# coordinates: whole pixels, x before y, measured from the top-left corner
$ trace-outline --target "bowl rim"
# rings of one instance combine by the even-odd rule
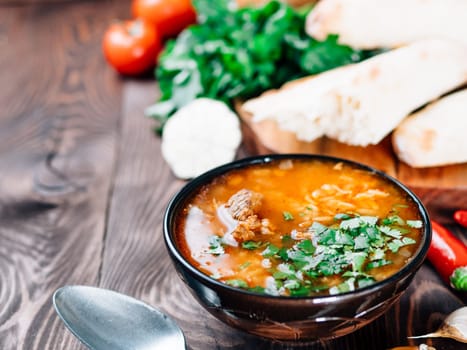
[[[163,220],[163,237],[169,253],[178,263],[182,265],[199,280],[206,284],[230,291],[261,299],[277,299],[283,301],[309,300],[318,303],[328,302],[335,298],[342,299],[352,298],[361,294],[366,295],[398,281],[409,275],[411,271],[417,271],[424,261],[428,252],[432,236],[432,229],[428,211],[416,194],[400,181],[384,172],[373,167],[359,162],[343,158],[319,154],[287,153],[289,154],[266,154],[247,157],[230,162],[214,168],[192,179],[173,195],[166,208]],[[290,296],[263,294],[231,286],[214,279],[196,268],[185,258],[178,248],[173,236],[170,232],[177,210],[182,207],[186,200],[200,187],[208,183],[216,177],[237,169],[254,165],[259,165],[287,159],[298,160],[317,160],[337,163],[341,162],[374,174],[380,176],[400,189],[412,200],[419,210],[423,224],[422,241],[418,248],[403,268],[387,278],[365,287],[354,289],[356,290],[330,295]]]

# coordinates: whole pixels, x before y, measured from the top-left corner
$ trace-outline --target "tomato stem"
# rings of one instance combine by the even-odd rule
[[[143,23],[141,19],[137,19],[133,21],[132,21],[128,27],[127,28],[127,32],[130,36],[135,37],[141,36],[142,35],[143,27]]]

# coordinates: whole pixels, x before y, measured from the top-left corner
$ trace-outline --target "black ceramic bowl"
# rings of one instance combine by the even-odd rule
[[[418,198],[407,188],[398,181],[379,171],[361,164],[342,159],[315,155],[268,155],[249,158],[230,163],[214,169],[194,179],[183,187],[170,202],[166,211],[164,221],[164,238],[171,258],[179,275],[202,306],[215,317],[229,325],[255,335],[283,341],[324,339],[342,336],[359,329],[384,313],[401,295],[407,287],[425,259],[431,239],[431,225],[426,210]],[[299,297],[273,296],[254,293],[224,284],[199,271],[188,262],[181,253],[174,238],[174,225],[178,214],[193,193],[216,177],[232,170],[255,164],[264,164],[272,161],[285,159],[315,159],[332,162],[343,162],[380,176],[393,183],[408,195],[418,207],[424,228],[420,245],[414,256],[406,266],[390,277],[373,285],[350,292],[329,296]]]

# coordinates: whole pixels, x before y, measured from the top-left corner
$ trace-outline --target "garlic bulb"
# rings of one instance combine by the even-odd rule
[[[430,338],[437,337],[450,338],[462,343],[467,343],[467,307],[463,307],[458,309],[447,316],[440,328],[435,332],[419,336],[408,337],[414,339],[421,338]]]

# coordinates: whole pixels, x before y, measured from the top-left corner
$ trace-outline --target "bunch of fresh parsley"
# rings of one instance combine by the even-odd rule
[[[198,97],[208,97],[223,101],[230,105],[235,98],[244,99],[257,95],[266,90],[279,87],[285,82],[307,75],[319,73],[346,64],[361,61],[374,53],[354,49],[337,43],[337,36],[329,36],[325,41],[317,41],[307,35],[304,29],[306,16],[310,8],[299,11],[283,3],[274,0],[260,8],[235,8],[234,2],[227,0],[193,0],[198,16],[198,24],[187,28],[173,41],[169,42],[160,57],[155,74],[161,90],[160,100],[154,105],[148,108],[146,114],[158,120],[160,131],[169,117],[177,110]]]

